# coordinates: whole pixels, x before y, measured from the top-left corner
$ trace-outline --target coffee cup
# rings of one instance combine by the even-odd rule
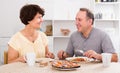
[[[118,62],[120,63],[120,52],[117,53]]]
[[[26,59],[25,59],[27,63],[29,66],[33,66],[35,63],[35,57],[36,59],[35,53],[31,52],[32,53],[26,53]]]
[[[104,67],[106,67],[110,66],[111,62],[111,58],[112,54],[110,53],[102,53],[102,62]]]

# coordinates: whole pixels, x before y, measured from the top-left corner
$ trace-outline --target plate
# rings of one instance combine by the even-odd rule
[[[90,59],[89,57],[88,62],[95,63],[101,63],[103,61],[95,59],[91,58]]]
[[[80,67],[80,64],[74,63],[70,61],[64,60],[57,60],[55,61],[54,61],[51,63],[53,68],[59,70],[75,70]]]
[[[34,61],[37,63],[44,62],[49,62],[54,60],[50,58],[38,58]]]
[[[87,62],[88,60],[88,58],[86,57],[70,57],[66,58],[66,60],[74,62]]]
[[[79,66],[75,68],[66,68],[56,67],[52,65],[53,68],[57,70],[67,71],[74,70],[75,70],[80,67],[81,66]]]
[[[66,59],[66,60],[79,63],[84,62],[89,62],[96,63],[100,63],[101,61],[96,59],[85,57],[69,57],[67,58]]]

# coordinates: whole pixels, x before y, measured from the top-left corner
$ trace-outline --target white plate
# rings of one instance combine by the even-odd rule
[[[63,60],[56,60],[51,63],[51,64],[54,69],[59,70],[75,70],[80,67],[80,64],[74,63],[69,61]]]
[[[62,68],[52,67],[57,70],[68,71],[75,70],[79,68],[80,67],[76,68]]]
[[[86,59],[88,57],[82,57],[84,56],[80,57],[69,57],[65,59],[68,60],[72,60],[78,58],[82,58]]]
[[[88,58],[88,62],[95,63],[101,63],[102,61],[96,59],[90,58]]]
[[[96,59],[85,57],[69,57],[65,59],[71,61],[77,58],[82,58],[86,60],[84,61],[73,61],[76,62],[89,62],[98,63],[102,61]]]
[[[78,58],[82,58],[86,61],[75,61],[78,62],[84,62],[88,61],[88,58],[86,57],[69,57],[65,59],[71,61]]]
[[[44,61],[42,62],[49,62],[54,60],[50,58],[38,58],[34,61],[37,63]]]
[[[76,67],[69,68],[57,67],[52,65],[53,68],[57,70],[61,70],[66,71],[75,70],[81,67],[80,66],[80,65]]]

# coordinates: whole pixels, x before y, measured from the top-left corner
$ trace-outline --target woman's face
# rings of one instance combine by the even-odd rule
[[[33,28],[38,29],[39,29],[41,25],[41,24],[43,21],[42,15],[38,13],[37,13],[33,19],[34,20],[32,20],[28,22],[30,26],[31,25]]]

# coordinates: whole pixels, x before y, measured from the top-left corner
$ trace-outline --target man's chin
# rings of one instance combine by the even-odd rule
[[[81,32],[81,30],[76,30],[79,32]]]

